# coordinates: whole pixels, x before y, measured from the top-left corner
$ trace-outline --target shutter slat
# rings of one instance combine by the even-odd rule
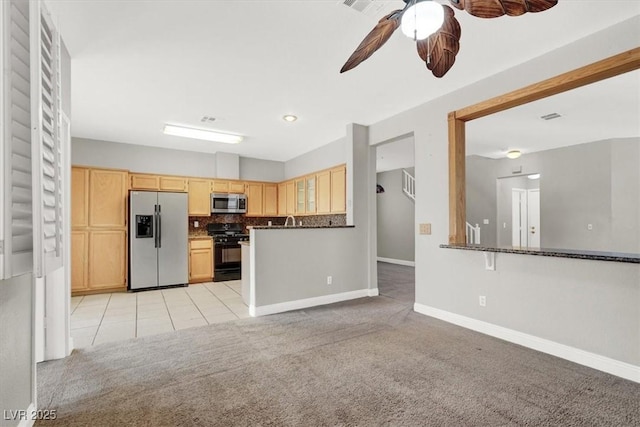
[[[24,3],[11,2],[11,20],[17,24],[21,29],[25,31],[29,29],[29,21],[28,17],[29,15],[28,4]]]
[[[22,156],[13,154],[11,157],[12,165],[12,180],[19,179],[19,177],[16,177],[16,174],[21,174],[25,176],[25,181],[30,183],[31,179],[31,169],[32,167],[30,159]]]
[[[29,143],[24,140],[14,136],[12,139],[12,151],[16,154],[26,158],[31,159],[31,147],[30,143]]]
[[[11,94],[12,102],[18,106],[22,109],[26,111],[30,111],[30,104],[29,95],[24,93],[17,90],[17,88],[12,87]]]
[[[32,247],[32,241],[33,237],[31,233],[23,235],[13,236],[12,241],[12,249],[14,253],[17,252],[30,251]]]
[[[11,47],[17,54],[21,54],[22,57],[28,56],[29,48],[29,38],[28,33],[23,30],[19,24],[14,21],[11,24]],[[26,52],[26,55],[23,54]]]
[[[27,146],[24,148],[28,148],[28,152],[32,151],[31,150],[31,145],[25,141],[30,141],[30,133],[29,124],[24,124],[17,122],[13,121],[11,124],[11,129],[13,136],[12,140],[17,140],[22,142]]]
[[[12,190],[12,195],[13,207],[17,203],[24,204],[28,204],[31,206],[32,200],[32,193],[31,184],[29,184],[29,187],[24,187],[14,186]],[[29,209],[33,209],[31,207]]]

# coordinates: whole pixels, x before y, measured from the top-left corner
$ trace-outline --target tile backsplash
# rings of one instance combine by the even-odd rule
[[[269,221],[272,221],[272,225],[284,225],[285,217],[249,217],[239,214],[214,214],[208,217],[189,216],[189,235],[207,235],[207,225],[211,223],[242,223],[246,229],[247,226],[267,226]],[[322,215],[302,216],[296,217],[297,224],[301,220],[303,225],[321,226],[340,225],[346,225],[346,214],[335,214],[333,215]],[[199,221],[199,228],[194,227],[194,221]]]

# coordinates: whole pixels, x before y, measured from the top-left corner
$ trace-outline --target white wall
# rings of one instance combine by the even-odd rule
[[[284,162],[265,160],[252,158],[240,157],[240,179],[245,180],[254,180],[272,182],[281,182],[285,180],[284,173]]]
[[[382,185],[386,192],[376,194],[377,216],[377,257],[395,260],[414,261],[415,249],[414,237],[416,228],[415,223],[415,202],[402,192],[403,178],[403,168],[377,173],[377,184]],[[414,168],[406,169],[413,175]]]
[[[574,69],[636,47],[640,36],[640,17],[636,16],[611,28],[481,81],[448,95],[370,126],[370,144],[376,144],[413,131],[416,143],[416,223],[432,223],[432,235],[416,235],[416,308],[434,308],[433,313],[443,313],[476,324],[480,321],[579,350],[571,352],[587,359],[584,363],[598,364],[597,359],[607,366],[618,365],[640,378],[640,265],[598,261],[578,260],[509,254],[496,254],[496,271],[485,271],[483,253],[439,248],[448,241],[448,136],[447,113]],[[486,295],[487,307],[479,307],[478,295]]]
[[[285,162],[284,174],[286,180],[341,164],[346,162],[348,153],[347,138],[342,138]]]

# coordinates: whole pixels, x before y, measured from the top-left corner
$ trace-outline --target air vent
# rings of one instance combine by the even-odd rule
[[[562,117],[561,116],[561,115],[557,113],[552,113],[545,115],[541,116],[541,119],[546,120],[550,120],[558,118]]]
[[[385,12],[390,13],[392,8],[388,7],[391,1],[379,0],[339,0],[338,3],[348,7],[354,10],[365,14],[366,15],[375,17],[379,19],[383,16]]]
[[[208,116],[204,116],[203,118],[202,116],[201,122],[208,123],[213,122],[217,119],[214,117]]]

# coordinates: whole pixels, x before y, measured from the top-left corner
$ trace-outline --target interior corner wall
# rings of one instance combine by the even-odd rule
[[[405,195],[402,189],[403,179],[402,169],[393,170],[377,173],[377,184],[381,185],[385,191],[376,194],[377,216],[377,257],[414,262],[415,248],[414,232],[415,228],[415,202]]]
[[[416,307],[426,307],[437,313],[466,320],[469,324],[488,324],[560,346],[564,349],[577,349],[571,354],[594,355],[590,360],[608,360],[640,371],[640,265],[636,264],[496,253],[496,271],[485,270],[484,253],[441,248],[438,246],[448,242],[449,228],[448,155],[448,113],[578,68],[637,47],[640,36],[640,15],[489,77],[449,94],[370,126],[370,143],[374,145],[413,131],[415,136],[416,182],[416,223],[432,223],[432,235],[416,235]],[[478,295],[486,295],[486,307],[479,307]]]
[[[286,180],[317,171],[329,168],[338,165],[346,163],[348,153],[347,142],[346,138],[341,138],[311,151],[289,160],[285,162],[284,169],[284,179]]]

